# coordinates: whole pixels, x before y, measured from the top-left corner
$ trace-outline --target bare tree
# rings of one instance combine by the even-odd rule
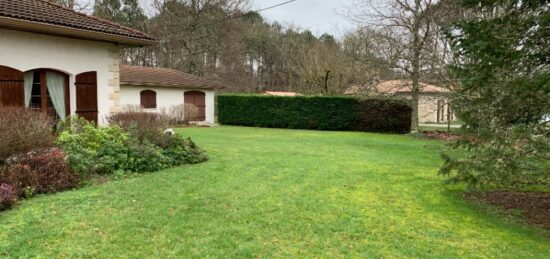
[[[437,34],[433,33],[438,30],[435,19],[438,15],[440,5],[437,5],[438,0],[354,0],[354,10],[350,11],[349,17],[363,27],[375,32],[379,32],[379,36],[387,37],[387,41],[394,47],[398,48],[398,57],[393,65],[400,70],[412,81],[411,102],[413,110],[411,126],[411,132],[418,132],[418,103],[420,90],[420,81],[428,68],[427,55],[431,51],[429,42]]]
[[[155,0],[154,4],[157,14],[152,20],[152,28],[160,42],[159,48],[158,65],[180,69],[192,74],[203,75],[207,69],[209,64],[214,66],[220,62],[219,57],[220,38],[222,34],[226,33],[227,27],[232,25],[233,20],[240,15],[247,2],[246,0],[186,0],[182,1],[170,0]]]
[[[47,0],[50,2],[61,5],[68,8],[73,9],[77,11],[84,12],[89,12],[92,6],[90,0]]]

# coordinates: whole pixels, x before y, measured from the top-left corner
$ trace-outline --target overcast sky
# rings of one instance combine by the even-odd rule
[[[352,0],[296,0],[296,1],[279,7],[261,12],[262,15],[270,21],[278,21],[284,25],[293,24],[303,29],[308,29],[318,36],[324,33],[329,33],[339,37],[344,32],[353,28],[353,24],[340,14],[346,13]],[[253,0],[252,9],[257,10],[288,1],[286,0]]]

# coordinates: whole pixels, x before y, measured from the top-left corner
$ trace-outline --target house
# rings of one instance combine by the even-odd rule
[[[215,123],[215,91],[224,87],[222,84],[178,71],[173,69],[146,67],[138,66],[120,65],[120,103],[123,105],[139,105],[148,111],[160,111],[161,109],[183,104],[192,104],[197,107],[198,113],[196,117],[193,121],[202,123],[211,124]]]
[[[449,94],[452,92],[448,89],[423,83],[420,83],[419,104],[418,110],[419,112],[419,123],[442,123],[447,122],[450,117],[451,122],[456,119],[449,106]],[[376,85],[370,87],[368,86],[357,85],[349,87],[345,92],[346,95],[386,96],[391,97],[410,99],[412,88],[412,81],[404,80],[391,80],[381,82]]]
[[[274,91],[266,91],[262,92],[262,95],[277,96],[289,97],[302,96],[302,94],[294,92],[290,92]]]
[[[119,55],[121,48],[138,47],[156,44],[153,37],[142,32],[41,0],[0,0],[0,106],[21,106],[41,111],[60,119],[76,114],[99,124],[107,124],[105,117],[120,111],[125,104],[142,104],[150,108],[187,103],[192,103],[199,107],[199,115],[197,120],[214,123],[214,90],[220,88],[219,84],[173,70],[124,66],[120,66]]]

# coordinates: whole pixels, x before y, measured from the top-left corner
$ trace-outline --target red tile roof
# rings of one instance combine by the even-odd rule
[[[358,85],[349,87],[344,93],[350,95],[369,94],[404,94],[411,93],[412,89],[412,81],[404,80],[390,80],[388,81],[384,81],[380,83],[374,87],[370,87],[362,86]],[[448,89],[423,83],[420,83],[420,93],[429,94],[439,94],[448,93],[451,91]]]
[[[262,93],[264,94],[263,95],[281,96],[287,96],[292,97],[297,96],[301,96],[301,94],[299,93],[294,92],[290,92],[272,91],[266,91]]]
[[[133,45],[149,45],[154,43],[155,38],[140,31],[123,26],[115,23],[82,13],[42,0],[0,0],[0,28],[4,28],[50,34],[68,37],[79,38],[119,43]]]
[[[120,65],[120,81],[121,85],[134,85],[141,86],[164,87],[174,87],[196,89],[220,89],[226,87],[218,82],[205,79],[173,69],[138,66],[124,65]]]

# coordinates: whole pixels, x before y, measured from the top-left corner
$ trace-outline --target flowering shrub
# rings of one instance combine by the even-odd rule
[[[2,136],[0,138],[0,164],[2,164],[6,158],[13,155],[28,152],[36,148],[49,147],[52,145],[54,139],[51,130],[51,125],[47,116],[43,113],[17,107],[0,107],[0,132],[2,132]]]
[[[29,196],[33,194],[46,193],[52,193],[77,187],[80,183],[80,176],[71,171],[66,159],[65,153],[61,150],[57,148],[43,148],[21,155],[11,157],[7,160],[8,164],[4,168],[0,169],[0,183],[12,186],[15,193],[20,197]]]
[[[0,211],[12,208],[16,203],[17,201],[17,195],[15,191],[13,186],[8,184],[4,183],[0,184]]]

